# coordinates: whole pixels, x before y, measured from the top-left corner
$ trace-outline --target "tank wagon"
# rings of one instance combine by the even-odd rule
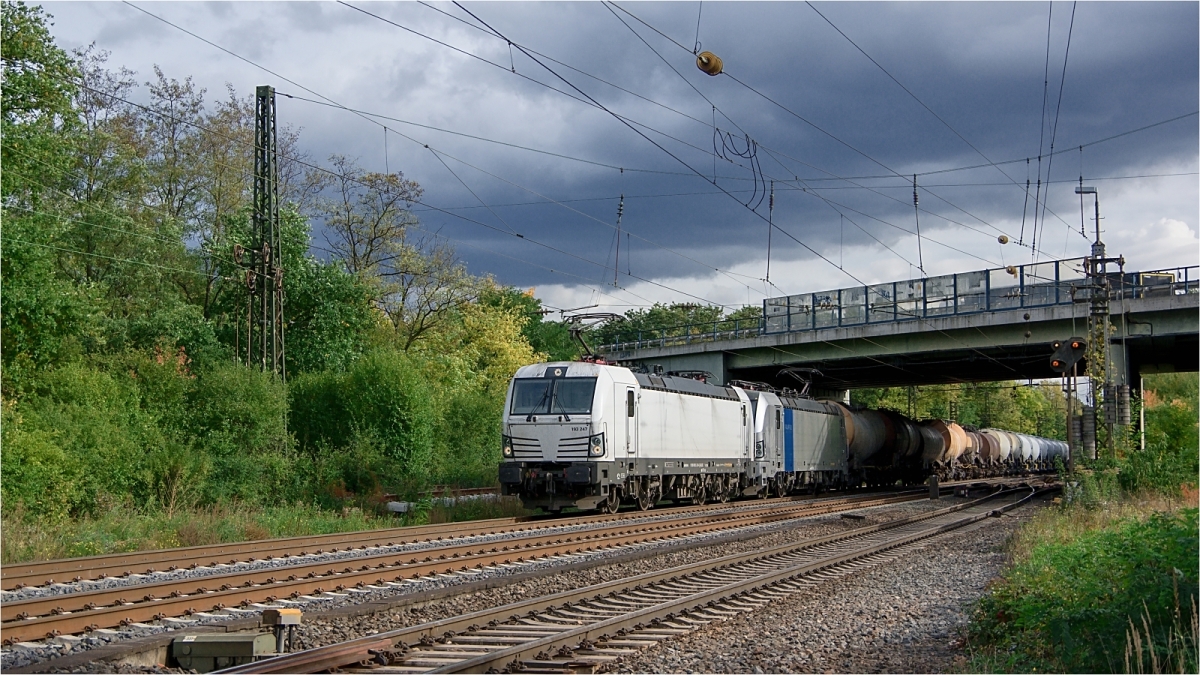
[[[751,383],[716,385],[682,374],[645,373],[614,365],[589,362],[555,362],[521,367],[510,383],[505,403],[499,476],[503,495],[519,495],[527,507],[558,513],[564,506],[613,512],[624,502],[648,509],[663,499],[696,503],[851,486],[922,482],[931,473],[943,479],[1045,470],[1067,453],[1066,443],[993,429],[979,430],[943,420],[917,422],[895,412],[852,408],[837,402],[821,401]]]

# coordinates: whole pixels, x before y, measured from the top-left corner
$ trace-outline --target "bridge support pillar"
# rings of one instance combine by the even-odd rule
[[[815,387],[812,392],[813,398],[824,400],[840,402],[847,405],[850,404],[850,389],[839,389],[817,388]]]

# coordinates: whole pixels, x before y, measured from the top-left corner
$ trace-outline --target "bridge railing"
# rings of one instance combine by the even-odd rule
[[[734,319],[617,332],[616,338],[600,346],[600,351],[609,352],[727,340],[767,334],[807,331],[835,327],[888,323],[1006,310],[1070,304],[1086,300],[1087,276],[1083,257],[940,276],[764,299],[762,318]],[[1184,266],[1143,272],[1109,273],[1113,300],[1200,293],[1200,266]]]
[[[1081,286],[1087,281],[1083,258],[1077,258],[856,287],[768,299],[764,301],[765,333],[792,332],[834,327],[904,321],[1012,309],[1029,308],[1073,303],[1073,288]]]
[[[1112,283],[1112,298],[1117,299],[1137,299],[1162,296],[1196,294],[1200,293],[1200,266],[1181,266],[1119,275]]]
[[[671,326],[629,330],[618,333],[616,339],[607,344],[600,345],[599,349],[604,352],[621,351],[653,347],[662,347],[752,337],[763,334],[763,324],[760,317],[739,319],[720,319],[712,322],[675,325]]]

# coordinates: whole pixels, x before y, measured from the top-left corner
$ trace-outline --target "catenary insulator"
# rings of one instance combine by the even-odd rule
[[[721,73],[723,69],[723,63],[721,59],[711,52],[705,51],[697,54],[697,65],[700,70],[711,76],[715,76]]]

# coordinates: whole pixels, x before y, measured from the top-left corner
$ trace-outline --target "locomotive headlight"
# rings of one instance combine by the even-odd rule
[[[502,453],[504,457],[508,458],[512,458],[514,453],[513,454],[512,440],[510,437],[502,435]]]
[[[605,455],[604,438],[604,433],[594,435],[589,438],[589,456],[598,457]]]
[[[763,440],[757,440],[755,443],[755,458],[763,458],[765,455],[765,445]]]

